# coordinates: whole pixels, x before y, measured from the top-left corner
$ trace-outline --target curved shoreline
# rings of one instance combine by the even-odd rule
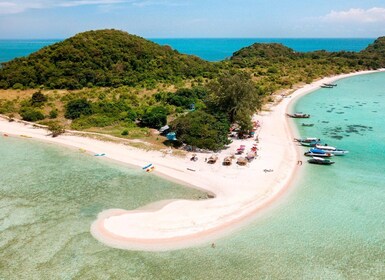
[[[170,250],[188,247],[208,242],[238,228],[285,193],[291,185],[297,169],[298,150],[292,141],[294,130],[285,115],[290,105],[298,98],[319,88],[322,83],[330,83],[339,79],[356,75],[376,72],[378,71],[364,71],[355,73],[326,78],[305,86],[292,94],[290,98],[285,98],[269,112],[257,117],[262,124],[262,128],[259,132],[259,157],[246,167],[238,167],[235,163],[229,167],[215,165],[211,166],[203,162],[204,154],[198,155],[199,161],[195,163],[186,158],[182,159],[170,156],[165,156],[159,152],[147,152],[120,144],[110,143],[82,137],[64,135],[57,138],[48,137],[46,131],[41,129],[32,129],[28,126],[22,124],[0,121],[0,132],[16,135],[26,135],[34,138],[87,150],[94,153],[104,152],[109,158],[137,166],[143,166],[151,161],[156,167],[156,172],[201,189],[214,193],[216,197],[212,199],[196,201],[174,200],[156,209],[141,209],[129,211],[118,209],[106,210],[99,214],[97,220],[91,225],[91,233],[98,240],[110,246],[125,249],[155,251]],[[245,144],[249,149],[254,142],[249,140],[236,140],[232,145],[232,149],[240,144]],[[220,159],[228,155],[229,151],[221,151]],[[274,172],[263,172],[264,169],[272,169]],[[191,173],[188,168],[197,170]]]

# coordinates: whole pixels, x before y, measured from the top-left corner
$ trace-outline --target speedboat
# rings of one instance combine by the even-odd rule
[[[326,159],[318,157],[314,157],[308,160],[308,162],[312,164],[326,165],[330,165],[335,163],[335,162],[328,159]]]
[[[331,157],[335,155],[331,153],[319,149],[313,148],[309,150],[310,151],[304,153],[305,156],[320,157]]]
[[[337,149],[336,147],[334,147],[326,145],[322,145],[316,144],[315,146],[316,148],[324,151],[329,152],[337,156],[341,156],[346,154],[350,152],[349,151],[341,149]]]
[[[348,154],[350,152],[347,150],[339,149],[335,149],[337,150],[330,151],[331,153],[337,156],[340,156]]]

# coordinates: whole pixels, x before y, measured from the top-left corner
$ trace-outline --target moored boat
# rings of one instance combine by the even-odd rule
[[[337,156],[340,156],[348,154],[350,152],[347,150],[337,149],[329,152],[331,152],[331,153]]]
[[[310,147],[314,147],[316,145],[320,142],[320,139],[319,138],[315,138],[309,137],[310,138],[296,139],[294,140],[298,142],[303,146]]]
[[[320,142],[320,139],[318,138],[312,137],[309,137],[305,138],[294,138],[295,141],[300,142],[313,142],[315,141]]]
[[[338,85],[336,84],[326,83],[322,84],[325,86],[335,87]]]
[[[310,118],[310,114],[300,113],[295,113],[293,114],[285,114],[288,116],[294,118]]]
[[[317,144],[315,147],[318,149],[323,150],[327,152],[333,153],[334,155],[339,156],[348,154],[349,152],[348,150],[338,149],[336,147],[325,145],[321,145]]]
[[[326,165],[330,165],[335,163],[335,162],[328,159],[326,159],[319,157],[314,157],[308,160],[308,162],[312,164]]]
[[[332,151],[336,150],[336,147],[325,145],[318,144],[317,143],[316,148],[319,149],[326,151]]]
[[[335,155],[331,153],[319,149],[313,148],[309,150],[310,151],[304,153],[305,156],[318,157],[331,157]]]

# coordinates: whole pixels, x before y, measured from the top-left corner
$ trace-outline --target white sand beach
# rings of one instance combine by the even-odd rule
[[[285,114],[295,99],[318,88],[324,83],[331,83],[342,78],[376,71],[365,71],[355,73],[325,78],[302,88],[285,97],[268,111],[263,112],[255,117],[261,125],[256,134],[258,138],[258,157],[246,166],[238,166],[234,160],[232,166],[222,166],[222,160],[232,153],[241,145],[246,145],[246,153],[256,143],[255,139],[234,140],[229,149],[220,152],[218,161],[212,165],[204,161],[211,155],[198,153],[198,161],[190,161],[191,154],[183,158],[160,152],[140,150],[126,145],[96,140],[84,137],[69,135],[62,135],[56,138],[49,137],[46,130],[16,122],[10,122],[0,118],[0,135],[6,134],[12,137],[26,136],[45,141],[74,147],[94,153],[104,153],[105,157],[142,168],[151,162],[155,168],[154,174],[166,176],[186,185],[204,190],[215,195],[212,199],[194,201],[188,200],[175,200],[165,204],[128,211],[123,209],[111,209],[103,211],[91,226],[91,234],[101,242],[112,247],[135,250],[157,251],[178,249],[213,242],[217,238],[237,228],[275,200],[289,188],[295,175],[301,167],[297,165],[300,151],[292,139],[297,136]],[[142,176],[151,176],[144,171]]]

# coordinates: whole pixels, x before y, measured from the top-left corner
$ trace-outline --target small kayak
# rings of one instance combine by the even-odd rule
[[[95,154],[94,156],[99,156],[97,157],[101,156],[105,156],[107,154],[103,153],[97,153],[99,154]]]
[[[141,168],[143,169],[144,170],[145,170],[151,167],[152,165],[152,163],[149,164]]]

